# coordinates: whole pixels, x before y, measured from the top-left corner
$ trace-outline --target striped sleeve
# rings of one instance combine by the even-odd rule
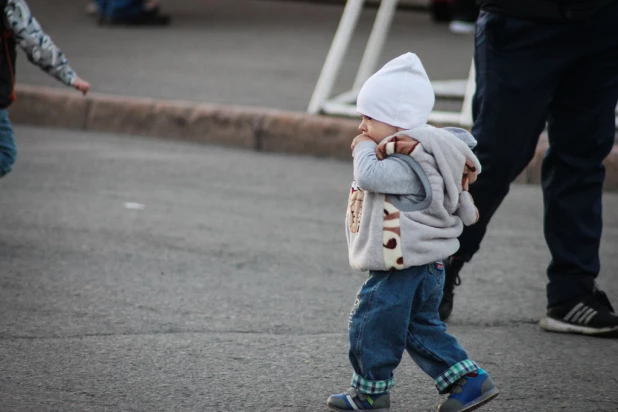
[[[71,85],[77,77],[69,65],[68,61],[61,50],[56,46],[48,35],[44,33],[37,20],[33,17],[25,0],[8,0],[4,13],[7,25],[13,34],[17,43],[24,51],[27,55],[29,61],[38,66],[44,71],[57,79],[67,85]]]

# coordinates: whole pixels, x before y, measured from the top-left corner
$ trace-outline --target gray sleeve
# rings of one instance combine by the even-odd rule
[[[36,19],[32,15],[28,6],[25,0],[9,0],[4,11],[7,26],[13,34],[18,45],[23,49],[27,56],[29,61],[38,66],[43,70],[60,81],[67,85],[71,85],[77,76],[70,67],[66,58],[60,49],[56,46],[48,35],[44,33]]]
[[[400,195],[418,195],[421,199],[425,197],[425,189],[420,177],[417,174],[406,162],[400,158],[394,157],[389,157],[383,160],[379,160],[376,155],[376,149],[377,145],[373,142],[365,141],[356,145],[353,152],[354,162],[354,176],[356,183],[361,189],[377,193]]]

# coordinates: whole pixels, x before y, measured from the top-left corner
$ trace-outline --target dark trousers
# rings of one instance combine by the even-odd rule
[[[476,21],[479,14],[479,9],[476,3],[476,0],[455,0],[453,4],[453,20],[455,20],[473,23]]]
[[[144,10],[143,0],[96,0],[97,6],[98,4],[100,14],[106,17],[113,18],[122,18],[135,16],[143,12]]]
[[[547,123],[550,147],[542,163],[542,187],[544,198],[544,233],[552,258],[547,270],[549,281],[547,288],[548,308],[586,293],[581,280],[596,277],[600,271],[599,248],[602,229],[602,190],[605,174],[603,161],[612,149],[615,137],[615,110],[618,98],[618,3],[586,21],[551,23],[519,19],[482,11],[477,22],[475,52],[477,90],[473,109],[475,120],[472,132],[478,141],[476,151],[483,168],[478,181],[471,186],[470,191],[480,212],[478,224],[466,228],[460,238],[461,246],[457,255],[467,262],[478,249],[490,219],[508,192],[510,184],[523,170],[533,157],[539,136]]]

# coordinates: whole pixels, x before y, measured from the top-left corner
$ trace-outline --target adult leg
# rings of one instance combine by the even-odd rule
[[[618,97],[618,5],[600,14],[587,25],[573,26],[574,39],[579,38],[580,44],[569,43],[582,52],[580,59],[572,65],[564,76],[550,105],[548,127],[550,147],[543,161],[542,174],[545,209],[545,236],[552,258],[547,271],[549,280],[547,288],[548,307],[552,307],[592,292],[591,287],[600,270],[599,250],[602,228],[602,196],[605,173],[603,162],[612,149],[616,133],[615,120],[615,110]]]
[[[479,221],[474,225],[466,227],[459,239],[461,247],[454,257],[448,260],[443,300],[440,306],[440,315],[443,320],[450,316],[453,304],[454,288],[459,283],[459,269],[478,251],[490,220],[509,190],[511,184],[530,162],[535,152],[538,140],[546,122],[548,106],[561,74],[573,58],[568,52],[557,52],[549,60],[545,55],[547,51],[562,43],[560,25],[548,26],[537,22],[513,18],[482,11],[476,25],[475,59],[477,88],[473,103],[474,124],[472,132],[478,143],[475,150],[482,166],[482,172],[475,183],[470,186],[470,192],[479,211]]]
[[[468,262],[479,247],[491,218],[508,192],[511,184],[530,162],[535,152],[538,139],[544,128],[547,116],[547,108],[561,72],[565,71],[572,58],[558,54],[550,59],[544,58],[547,49],[560,41],[560,32],[553,28],[531,21],[511,18],[483,11],[478,22],[475,56],[477,89],[474,100],[474,110],[475,120],[472,132],[478,143],[475,150],[482,166],[482,171],[477,180],[469,189],[479,210],[480,218],[476,224],[465,228],[459,240],[461,244],[457,256]]]

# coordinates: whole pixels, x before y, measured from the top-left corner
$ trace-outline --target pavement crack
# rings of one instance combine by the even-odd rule
[[[468,322],[470,321],[450,321],[446,324],[453,327],[457,326],[458,327],[462,326],[471,327],[493,328],[504,327],[513,327],[525,325],[538,325],[538,319],[521,319],[519,320],[490,321]]]
[[[288,333],[268,331],[236,330],[171,330],[167,331],[148,331],[109,333],[91,333],[60,336],[56,335],[46,336],[0,336],[0,341],[36,341],[59,340],[77,339],[105,337],[140,336],[147,336],[183,334],[229,334],[252,335],[287,336],[292,336],[296,337],[305,336],[333,336],[341,334],[343,332],[321,332],[299,333]]]

